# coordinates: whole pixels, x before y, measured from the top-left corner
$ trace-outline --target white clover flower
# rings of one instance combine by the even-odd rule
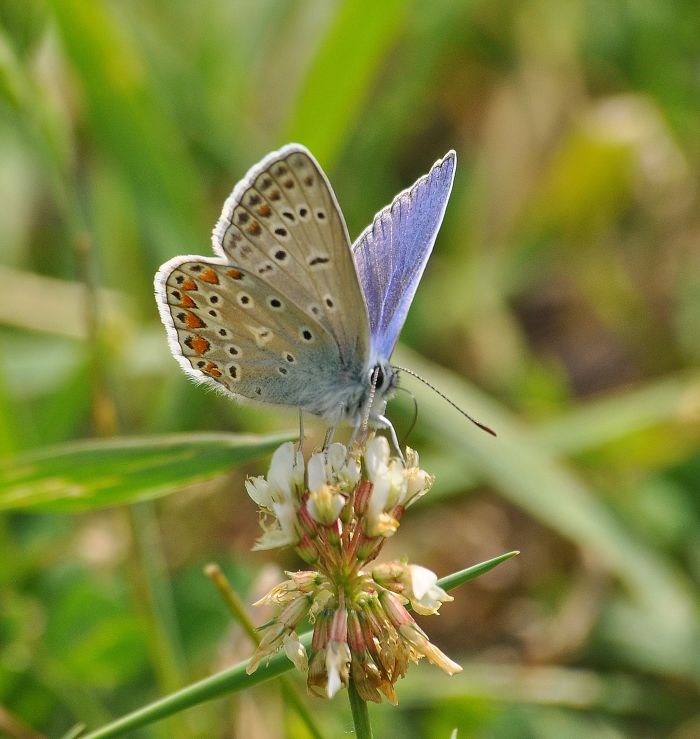
[[[295,451],[295,446],[293,442],[286,442],[275,451],[272,458],[267,478],[273,498],[278,502],[290,499],[294,496],[298,497],[303,490],[304,466],[303,456],[300,450]]]
[[[272,503],[272,512],[277,520],[272,525],[268,526],[261,522],[264,530],[263,534],[256,542],[253,548],[255,550],[266,550],[286,546],[292,544],[296,544],[299,540],[299,536],[296,529],[297,515],[297,507],[291,502],[284,503]]]
[[[429,615],[437,613],[440,606],[443,602],[453,601],[453,597],[447,594],[442,588],[437,585],[437,575],[430,570],[419,565],[407,565],[409,576],[405,596],[410,600],[412,608],[421,615]]]
[[[348,455],[346,447],[340,443],[332,443],[328,448],[326,455],[327,464],[331,476],[336,476],[344,466]]]
[[[364,460],[367,476],[373,486],[372,493],[367,505],[365,525],[365,530],[369,536],[378,536],[387,528],[382,520],[388,500],[391,484],[388,465],[389,457],[389,446],[387,440],[383,437],[376,437],[367,443]]]
[[[432,570],[398,561],[372,566],[387,539],[397,531],[406,506],[428,490],[434,479],[420,468],[417,453],[407,448],[405,462],[393,456],[386,438],[371,438],[359,460],[351,456],[343,444],[332,444],[323,452],[312,454],[306,466],[290,442],[276,451],[267,476],[246,480],[247,493],[260,505],[267,517],[262,519],[263,533],[254,548],[265,549],[292,544],[300,557],[314,568],[287,574],[288,580],[274,588],[257,603],[270,606],[278,612],[262,631],[262,639],[246,670],[250,672],[281,648],[300,671],[306,671],[308,690],[319,697],[332,697],[352,679],[363,700],[398,702],[394,685],[412,663],[424,657],[451,675],[462,669],[432,644],[407,610],[408,604],[419,614],[436,614],[442,603],[453,599],[441,588]],[[308,656],[295,631],[303,619],[314,625],[312,644]]]
[[[330,444],[327,454],[326,463],[326,467],[329,479],[339,486],[343,492],[350,492],[360,480],[360,468],[356,459],[348,454],[348,451],[344,445],[339,443]]]
[[[376,484],[377,480],[386,476],[390,452],[388,441],[383,437],[375,437],[366,444],[364,456],[364,460],[369,480]]]
[[[372,494],[367,505],[365,530],[369,536],[381,536],[388,537],[393,535],[397,529],[399,524],[391,512],[396,506],[402,504],[406,494],[406,483],[403,465],[398,458],[391,459],[389,446],[387,440],[383,437],[376,437],[367,444],[365,455],[365,464],[368,478],[373,484]]]
[[[414,622],[401,625],[398,630],[401,637],[413,647],[417,653],[427,658],[429,662],[440,668],[448,675],[453,675],[462,671],[462,667],[444,654],[441,650],[431,643],[423,631]]]
[[[355,458],[351,457],[348,457],[345,464],[340,468],[337,474],[338,478],[338,483],[344,491],[349,492],[357,485],[360,480],[361,474],[360,466]]]
[[[404,503],[407,487],[405,474],[403,464],[399,459],[392,459],[389,464],[387,470],[389,485],[389,489],[386,502],[387,508],[392,508],[397,505]]]
[[[434,481],[434,477],[419,467],[419,454],[414,450],[407,447],[406,454],[406,462],[404,474],[406,479],[406,494],[405,499],[407,507],[412,504],[430,490]]]
[[[284,636],[283,647],[287,656],[290,660],[300,672],[306,672],[308,669],[308,660],[306,650],[304,646],[299,640],[295,632],[293,632]]]
[[[308,487],[310,491],[316,490],[328,483],[328,477],[323,453],[315,453],[310,457],[307,467],[307,475]]]
[[[270,485],[264,477],[260,476],[250,478],[246,479],[245,484],[246,491],[253,501],[263,508],[270,510],[272,509],[273,499],[270,490]]]
[[[343,686],[347,684],[349,674],[351,658],[350,650],[346,642],[336,641],[333,640],[328,643],[326,654],[325,664],[327,673],[327,694],[328,698],[332,698]]]
[[[329,526],[337,520],[345,504],[345,498],[332,487],[328,485],[324,484],[315,489],[311,489],[309,495],[307,502],[307,509],[314,520],[321,524]]]

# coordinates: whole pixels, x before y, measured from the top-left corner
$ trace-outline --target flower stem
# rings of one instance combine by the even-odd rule
[[[351,677],[348,684],[348,692],[352,715],[357,739],[372,739],[373,735],[369,719],[368,708],[367,703],[360,696],[354,684],[354,682]]]
[[[209,563],[204,570],[205,574],[209,577],[216,587],[233,616],[238,620],[252,642],[256,645],[260,643],[260,638],[241,598],[231,585],[226,576],[217,563]],[[292,682],[282,675],[280,681],[282,691],[286,700],[296,711],[300,718],[305,724],[309,732],[314,739],[324,739],[324,735]]]

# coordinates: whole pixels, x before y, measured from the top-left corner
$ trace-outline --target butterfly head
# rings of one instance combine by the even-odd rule
[[[393,396],[393,392],[398,384],[398,372],[386,361],[378,361],[369,369],[368,380],[368,387],[365,402],[366,412],[370,420],[376,419],[383,414],[388,400]]]
[[[369,376],[370,386],[374,387],[376,396],[387,399],[386,397],[398,384],[398,373],[387,361],[379,361],[370,369]]]

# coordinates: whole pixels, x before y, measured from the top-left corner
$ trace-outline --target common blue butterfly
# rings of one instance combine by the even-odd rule
[[[155,278],[156,299],[172,353],[187,374],[235,397],[300,408],[334,424],[345,420],[357,428],[365,418],[374,425],[391,425],[382,413],[399,377],[389,361],[440,227],[453,183],[457,155],[452,150],[376,216],[352,246],[345,222],[327,177],[310,152],[301,144],[288,144],[253,166],[228,197],[212,236],[215,257],[177,256],[162,265]]]

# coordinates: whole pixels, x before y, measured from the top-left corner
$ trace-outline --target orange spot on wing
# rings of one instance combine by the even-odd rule
[[[217,273],[213,269],[209,268],[204,272],[200,276],[201,280],[208,283],[213,284],[219,284],[219,279]]]
[[[201,336],[197,335],[192,336],[187,338],[184,343],[191,349],[196,353],[201,355],[207,352],[210,348],[210,344],[208,340]]]
[[[227,275],[233,279],[239,280],[243,277],[243,273],[239,270],[235,269],[231,269],[226,272]]]
[[[210,361],[207,366],[202,370],[206,373],[212,376],[216,377],[220,377],[223,373],[218,369],[217,365]]]
[[[271,212],[271,208],[267,204],[263,204],[257,209],[257,213],[262,217],[266,217],[270,216]]]
[[[258,222],[257,221],[253,221],[247,228],[246,230],[252,235],[259,235],[261,232],[261,228]]]
[[[185,294],[182,298],[180,306],[186,308],[196,308],[198,307],[194,300],[190,296]]]
[[[181,288],[186,291],[194,291],[198,290],[197,284],[196,284],[195,280],[189,277],[182,283]]]
[[[188,310],[186,313],[185,324],[187,328],[192,329],[201,328],[205,326],[205,324],[198,316]]]

